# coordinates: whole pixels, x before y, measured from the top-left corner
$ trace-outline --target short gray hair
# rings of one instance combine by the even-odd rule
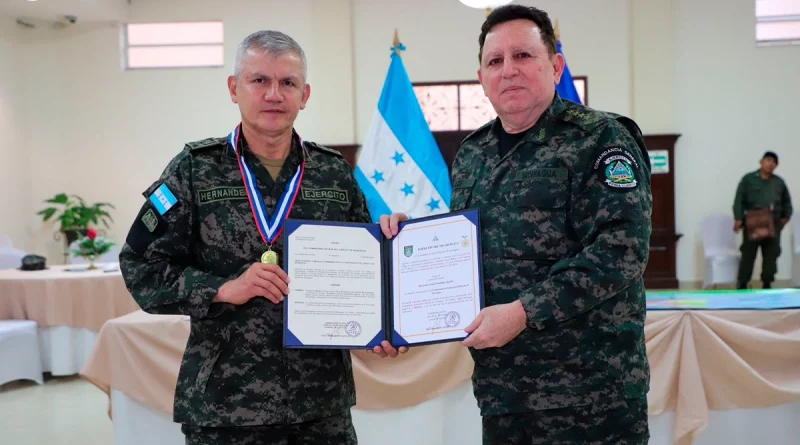
[[[303,67],[303,79],[307,79],[307,63],[305,53],[299,44],[291,37],[281,32],[272,30],[257,31],[245,38],[240,44],[237,51],[234,69],[234,76],[238,78],[248,51],[252,49],[256,49],[277,56],[288,53],[293,53],[298,55],[301,59]]]

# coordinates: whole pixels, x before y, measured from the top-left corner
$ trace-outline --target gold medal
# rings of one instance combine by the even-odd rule
[[[264,264],[270,264],[277,265],[278,263],[278,254],[273,251],[269,250],[269,251],[264,252],[261,257],[261,262]]]

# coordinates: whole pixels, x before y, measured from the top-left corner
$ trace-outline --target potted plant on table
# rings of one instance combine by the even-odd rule
[[[66,240],[67,247],[82,235],[85,235],[90,224],[98,225],[103,224],[107,229],[109,226],[108,221],[114,221],[106,209],[114,209],[113,204],[103,202],[87,205],[82,197],[75,195],[68,196],[64,193],[60,193],[44,202],[54,204],[36,213],[42,216],[45,223],[55,216],[60,223],[59,232],[63,234]]]
[[[78,240],[78,243],[75,248],[70,249],[72,253],[90,261],[90,264],[88,270],[93,270],[98,269],[94,263],[95,260],[109,251],[114,244],[114,242],[104,237],[99,237],[95,228],[89,228],[86,235]]]

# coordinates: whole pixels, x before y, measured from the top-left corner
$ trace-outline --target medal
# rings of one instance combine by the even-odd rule
[[[278,254],[273,251],[269,250],[265,252],[264,252],[261,257],[261,263],[264,264],[268,264],[277,265],[278,263]]]
[[[229,136],[229,142],[237,158],[245,188],[256,225],[264,243],[268,246],[268,250],[261,255],[261,263],[278,265],[278,256],[276,252],[272,251],[271,246],[282,232],[285,220],[289,215],[297,197],[305,168],[305,156],[303,152],[303,161],[288,183],[282,195],[276,204],[275,211],[271,218],[267,211],[265,204],[251,169],[242,155],[238,150],[238,144],[241,133],[241,124],[239,124]],[[302,139],[300,143],[302,153]]]

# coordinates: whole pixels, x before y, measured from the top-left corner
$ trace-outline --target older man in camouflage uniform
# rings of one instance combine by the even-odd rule
[[[565,64],[557,52],[554,31],[547,14],[534,8],[514,5],[493,10],[482,27],[479,78],[499,117],[466,137],[454,162],[451,210],[480,209],[486,307],[466,331],[472,334],[464,341],[475,359],[473,386],[483,418],[483,443],[488,445],[537,444],[645,444],[648,440],[647,394],[649,386],[649,370],[644,339],[645,295],[643,276],[649,253],[651,202],[649,167],[642,136],[633,121],[562,100],[555,91]],[[380,218],[387,235],[396,234],[396,222],[405,219],[405,215]]]
[[[121,267],[129,290],[145,312],[157,314],[183,314],[191,317],[191,331],[179,375],[174,404],[174,421],[182,423],[188,444],[357,444],[349,410],[356,402],[350,355],[347,350],[295,350],[283,348],[283,298],[288,293],[287,276],[270,256],[284,254],[280,235],[272,239],[257,228],[249,197],[257,191],[246,186],[244,165],[250,169],[253,184],[261,196],[270,219],[286,198],[293,219],[363,222],[371,222],[364,198],[347,163],[339,153],[301,139],[293,129],[294,120],[309,98],[304,53],[294,40],[279,32],[255,32],[243,41],[237,54],[235,74],[228,81],[232,101],[238,104],[243,122],[229,136],[190,143],[170,162],[159,179],[143,193],[147,199],[132,227],[120,256]],[[290,187],[296,175],[300,189]]]

